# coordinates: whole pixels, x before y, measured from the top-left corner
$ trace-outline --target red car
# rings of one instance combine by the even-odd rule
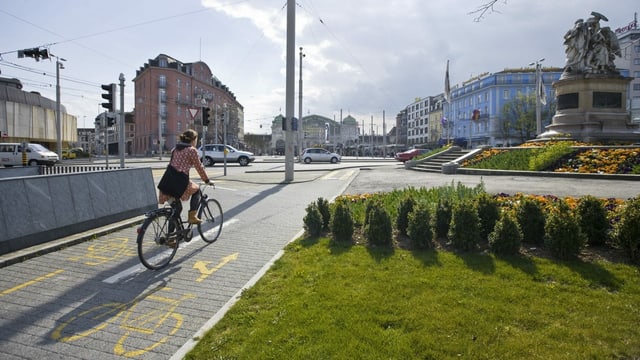
[[[411,149],[406,151],[398,153],[394,156],[397,161],[405,162],[416,158],[421,155],[425,154],[431,150],[428,149]]]

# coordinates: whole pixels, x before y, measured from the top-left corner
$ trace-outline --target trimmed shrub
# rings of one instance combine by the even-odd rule
[[[496,223],[500,218],[500,210],[498,201],[493,197],[485,193],[482,194],[477,197],[477,210],[480,221],[480,233],[481,241],[488,241],[489,234],[494,230]]]
[[[396,227],[398,231],[401,235],[408,235],[407,230],[409,222],[409,214],[414,210],[415,202],[414,197],[408,196],[401,200],[399,205],[398,212],[396,219]]]
[[[491,250],[495,253],[503,255],[514,255],[519,253],[520,248],[523,236],[519,225],[515,216],[512,212],[505,211],[497,222],[493,231],[489,234],[488,239]]]
[[[631,261],[635,263],[640,263],[640,196],[632,199],[628,199],[625,203],[620,213],[620,220],[615,224],[614,228],[613,237],[618,245],[625,250]]]
[[[330,225],[331,227],[331,232],[333,235],[333,240],[337,242],[344,243],[351,243],[353,234],[353,217],[350,210],[348,205],[341,201],[336,203],[335,207],[333,209],[333,214]]]
[[[364,236],[369,243],[369,244],[383,246],[390,246],[393,244],[392,237],[392,225],[390,216],[386,210],[379,201],[370,201],[367,205],[367,209],[365,217],[364,232]]]
[[[558,200],[555,207],[552,208],[546,220],[545,229],[545,245],[555,257],[564,260],[568,260],[574,258],[579,254],[585,243],[584,236],[576,219],[568,205],[564,200]]]
[[[331,217],[330,209],[328,200],[324,199],[320,196],[317,200],[317,206],[320,213],[322,217],[323,226],[323,230],[329,230],[329,226]]]
[[[529,161],[529,171],[543,171],[550,167],[565,155],[572,153],[572,143],[568,141],[551,142],[537,151],[533,157]]]
[[[448,237],[454,247],[459,250],[466,251],[471,251],[476,250],[480,239],[480,220],[474,202],[468,200],[464,200],[455,206],[452,211],[451,222],[448,233]]]
[[[303,219],[304,227],[307,233],[311,236],[319,236],[322,231],[322,217],[318,208],[317,204],[314,202],[307,206],[305,215]]]
[[[523,235],[523,243],[538,245],[540,246],[544,244],[545,224],[546,219],[540,203],[534,200],[525,198],[516,209],[516,217]]]
[[[431,226],[431,212],[426,204],[421,204],[414,207],[413,211],[408,215],[408,235],[410,238],[414,248],[422,249],[427,248],[429,249],[434,247],[433,238],[433,232]]]
[[[606,244],[610,228],[603,202],[594,196],[587,195],[578,199],[578,204],[576,210],[576,214],[582,231],[586,238],[586,240],[589,245],[598,246]]]
[[[447,238],[448,233],[451,220],[451,211],[452,213],[450,202],[447,200],[439,200],[435,211],[434,224],[434,232],[436,238]]]

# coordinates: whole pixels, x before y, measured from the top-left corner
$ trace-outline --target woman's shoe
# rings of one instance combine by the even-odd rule
[[[202,220],[198,218],[197,218],[195,209],[194,211],[189,211],[188,214],[188,223],[191,224],[195,224],[195,225],[203,223],[202,222]]]

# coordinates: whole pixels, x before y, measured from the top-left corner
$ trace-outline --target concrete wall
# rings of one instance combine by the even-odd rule
[[[132,168],[97,172],[0,179],[0,254],[7,253],[126,219],[144,214],[147,211],[157,208],[157,194],[150,168]]]

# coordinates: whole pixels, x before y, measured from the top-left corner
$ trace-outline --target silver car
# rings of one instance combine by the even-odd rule
[[[224,153],[225,145],[221,144],[208,144],[198,149],[198,155],[202,160],[204,166],[207,167],[212,166],[217,162],[224,162]],[[227,154],[226,155],[227,163],[232,162],[237,162],[242,166],[246,166],[251,162],[255,161],[255,157],[253,153],[238,150],[228,145],[226,145]],[[202,152],[204,147],[204,158]]]
[[[304,150],[300,156],[300,160],[307,164],[314,162],[327,162],[336,163],[342,160],[340,155],[326,150],[321,148],[309,148]]]

